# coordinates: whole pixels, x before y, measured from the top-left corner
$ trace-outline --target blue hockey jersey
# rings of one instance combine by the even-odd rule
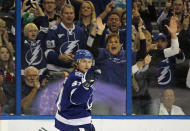
[[[62,54],[68,54],[72,53],[73,54],[79,49],[84,49],[86,45],[86,38],[83,29],[73,24],[73,28],[71,29],[66,28],[63,23],[61,23],[53,27],[49,30],[47,39],[46,44],[47,49],[45,53],[45,55],[47,59],[48,62],[47,67],[50,70],[59,71],[65,68],[71,68],[71,65],[73,65],[69,62],[65,62],[58,59],[58,56]]]
[[[158,66],[158,87],[167,87],[172,85],[173,83],[173,68],[175,67],[173,67],[175,63],[180,63],[184,61],[185,60],[185,56],[183,52],[181,51],[180,53],[174,56],[169,57],[164,60],[161,61]]]
[[[55,127],[59,129],[60,130],[68,130],[74,128],[82,128],[91,129],[92,124],[91,123],[91,109],[92,105],[93,89],[93,85],[90,86],[89,90],[86,89],[82,86],[81,81],[83,76],[84,78],[84,74],[78,71],[73,71],[64,81],[63,86],[57,100],[57,106],[58,110],[55,117]]]
[[[116,85],[124,89],[125,89],[127,85],[126,82],[126,71],[127,67],[126,56],[126,52],[125,50],[121,50],[117,55],[112,55],[107,49],[103,48],[99,48],[98,51],[98,56],[95,60],[96,64],[97,67],[101,69],[102,73],[100,80],[104,81],[108,83]]]
[[[21,54],[22,54],[21,57],[22,62],[21,69],[21,75],[24,75],[24,70],[29,66],[35,66],[39,71],[39,75],[42,75],[43,72],[46,68],[46,59],[44,55],[45,49],[45,42],[48,31],[48,17],[46,16],[41,16],[42,23],[41,24],[39,33],[37,37],[36,41],[28,41],[27,36],[26,38],[23,34],[22,37],[22,42],[21,49],[22,47]]]

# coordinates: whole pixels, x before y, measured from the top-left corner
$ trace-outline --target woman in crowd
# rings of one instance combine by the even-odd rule
[[[2,86],[6,96],[7,101],[5,105],[3,105],[2,110],[2,112],[10,114],[11,113],[15,113],[15,93],[16,89],[15,72],[15,65],[13,61],[13,57],[9,49],[5,46],[1,46],[0,49],[0,73],[3,77],[3,79]]]
[[[9,40],[8,33],[6,27],[7,29],[6,24],[6,22],[4,20],[0,19],[0,46],[6,46],[10,51],[12,55],[16,52],[15,51],[12,44]]]
[[[95,19],[96,21],[96,15],[94,5],[93,6],[92,2],[88,1],[84,1],[81,6],[79,13],[79,20],[77,24],[78,25],[84,29],[86,35],[88,36],[90,34],[92,23]]]
[[[114,84],[122,88],[123,90],[126,86],[126,63],[126,52],[123,50],[121,50],[121,46],[120,39],[119,35],[115,33],[111,33],[107,36],[106,41],[106,48],[100,48],[98,47],[102,44],[101,37],[103,32],[105,28],[105,24],[102,24],[102,21],[100,17],[98,17],[97,20],[97,28],[98,28],[96,36],[93,44],[92,45],[88,45],[90,51],[94,54],[96,62],[96,66],[98,66],[102,71],[102,77],[99,79],[107,83]]]

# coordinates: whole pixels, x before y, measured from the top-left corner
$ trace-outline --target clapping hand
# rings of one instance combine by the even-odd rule
[[[63,54],[59,55],[58,59],[66,62],[70,62],[74,60],[73,59],[74,55],[70,53],[71,54]]]

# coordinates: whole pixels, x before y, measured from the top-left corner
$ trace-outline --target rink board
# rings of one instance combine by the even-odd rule
[[[132,120],[126,119],[121,120],[117,119],[93,119],[93,122],[96,128],[96,131],[189,131],[190,129],[189,125],[190,121],[190,120],[179,120],[172,119],[155,120],[157,119],[151,120],[140,120],[130,119]],[[58,130],[54,128],[54,120],[52,119],[46,119],[44,120],[1,120],[0,123],[0,131],[58,131]]]

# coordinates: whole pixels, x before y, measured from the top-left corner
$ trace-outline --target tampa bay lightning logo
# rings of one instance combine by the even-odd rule
[[[40,64],[43,58],[43,52],[40,46],[41,45],[37,45],[39,46],[33,47],[29,50],[26,52],[25,59],[29,66],[30,65],[36,65]]]
[[[67,54],[72,53],[79,49],[79,46],[78,41],[80,40],[74,40],[76,41],[72,41],[64,42],[60,47],[60,54]]]
[[[172,74],[170,68],[168,59],[165,59],[167,60],[163,60],[160,64],[160,65],[159,69],[160,67],[159,71],[160,73],[159,72],[158,83],[161,85],[166,85],[170,83],[172,79]]]
[[[158,83],[161,85],[165,85],[170,83],[171,81],[171,69],[170,71],[169,67],[167,67],[163,68],[163,70],[161,72],[159,77],[158,78]]]

